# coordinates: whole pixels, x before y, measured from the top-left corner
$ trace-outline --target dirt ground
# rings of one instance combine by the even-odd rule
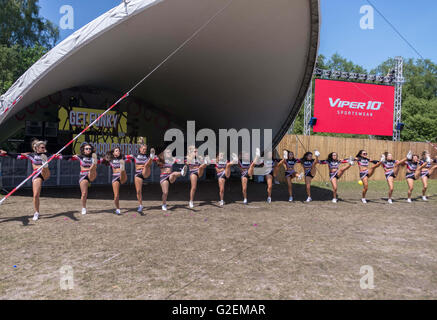
[[[43,189],[40,221],[32,221],[33,211],[29,189],[22,191],[0,206],[0,299],[7,299],[437,299],[437,181],[432,181],[429,192],[431,196],[427,203],[419,199],[410,204],[405,202],[406,191],[405,182],[396,183],[395,204],[386,204],[386,182],[371,182],[367,206],[361,203],[360,186],[356,183],[340,183],[339,195],[344,200],[333,205],[329,188],[321,182],[313,188],[313,203],[305,203],[304,187],[300,184],[295,186],[295,202],[289,204],[285,185],[274,185],[272,204],[265,203],[265,184],[249,184],[249,205],[243,205],[238,180],[227,185],[225,199],[227,203],[223,209],[218,206],[217,183],[201,181],[194,209],[188,209],[188,184],[176,184],[170,188],[169,211],[162,213],[160,206],[160,190],[158,185],[144,185],[145,210],[142,215],[136,213],[136,204],[134,186],[123,186],[121,201],[123,216],[114,216],[111,188],[91,186],[87,216],[80,215],[79,189]],[[360,267],[372,266],[374,274],[374,289],[360,288]],[[60,268],[71,265],[73,273],[73,290],[62,290]],[[414,193],[418,197],[422,186],[418,181]]]

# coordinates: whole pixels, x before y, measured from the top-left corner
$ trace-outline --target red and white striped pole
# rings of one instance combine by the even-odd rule
[[[19,96],[18,98],[14,100],[12,104],[8,107],[6,107],[2,114],[4,114],[12,108],[15,104],[21,100],[22,96]]]
[[[59,155],[70,145],[84,133],[106,114],[123,100],[127,97],[128,97],[129,93],[126,93],[116,102],[111,106],[91,123],[84,129],[75,137],[63,147],[55,154],[50,157],[42,166],[37,169],[34,170],[31,175],[30,175],[16,187],[3,198],[0,201],[0,205],[13,194],[18,190],[30,179],[41,172],[44,166],[49,163],[55,158]]]

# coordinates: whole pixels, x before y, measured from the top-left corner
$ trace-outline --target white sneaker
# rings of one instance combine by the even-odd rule
[[[349,161],[348,161],[351,166],[352,166],[356,163],[354,161],[354,157],[352,156],[351,156],[349,157]]]
[[[431,164],[432,161],[431,160],[430,156],[427,156],[426,158],[426,162],[429,164]]]
[[[407,200],[408,203],[412,203],[412,201],[409,197]]]
[[[167,205],[165,204],[166,205],[162,205],[162,209],[163,211],[167,211]]]
[[[290,199],[287,201],[292,202],[293,201],[293,197],[292,196],[288,198]]]
[[[39,216],[39,213],[37,212],[35,212],[33,217],[33,221],[34,221],[38,220]]]
[[[232,162],[233,164],[237,164],[238,162],[238,158],[237,154],[233,153],[232,156]]]
[[[392,199],[388,199],[388,203],[391,204],[393,203]]]
[[[141,205],[139,205],[138,209],[137,207],[137,212],[141,213],[143,210],[143,206]]]
[[[155,157],[155,150],[153,147],[150,151],[150,153],[149,158],[153,160]]]
[[[224,201],[222,200],[220,200],[219,203],[220,206],[224,206]]]
[[[337,203],[338,199],[334,198],[332,200],[333,203]]]
[[[98,163],[97,156],[96,152],[95,154],[94,152],[92,155],[92,164],[94,164],[94,165]]]
[[[317,158],[318,157],[320,156],[320,152],[317,150],[315,150],[314,154]]]
[[[287,160],[288,158],[288,152],[284,150],[283,153],[283,159]]]
[[[267,199],[267,203],[271,203],[271,197],[268,197]]]
[[[246,197],[243,201],[243,204],[247,204],[248,202],[247,198]]]
[[[312,200],[311,196],[310,198],[309,196],[306,200],[306,202],[311,202]]]
[[[367,202],[368,201],[364,198],[361,199],[362,203],[366,204]]]
[[[301,180],[302,180],[302,179],[304,175],[304,173],[302,173],[298,175],[298,179]]]
[[[412,151],[410,150],[407,155],[407,159],[410,160],[412,160]]]
[[[125,161],[124,160],[120,160],[120,169],[121,171],[125,171]]]
[[[86,215],[87,211],[87,209],[86,208],[82,208],[81,214],[84,215]]]
[[[42,163],[46,163],[44,166],[43,164],[43,168],[48,168],[48,164],[45,162],[47,162],[48,158],[47,160],[47,155],[45,154],[41,154],[40,157],[41,157]]]
[[[115,213],[118,215],[121,215],[121,210],[120,209],[116,209]]]
[[[382,155],[381,156],[380,162],[384,162],[385,160],[386,159],[384,154]]]
[[[188,166],[186,165],[185,164],[181,171],[181,175],[184,176],[188,173],[187,172]]]
[[[427,197],[426,196],[422,196],[422,200],[424,201],[428,201]]]
[[[194,206],[193,202],[191,201],[189,201],[189,208],[193,208]]]
[[[274,179],[274,184],[279,185],[280,183],[278,180]]]

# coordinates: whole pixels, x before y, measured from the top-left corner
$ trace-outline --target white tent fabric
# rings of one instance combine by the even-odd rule
[[[22,98],[37,82],[41,78],[57,65],[67,58],[77,50],[91,41],[102,33],[107,31],[125,19],[138,13],[152,5],[164,0],[139,0],[135,1],[131,1],[125,4],[123,3],[102,15],[75,32],[42,57],[15,82],[4,95],[0,96],[0,124],[6,116],[5,109],[10,108],[15,101]]]
[[[299,110],[310,82],[316,59],[319,35],[319,0],[234,0],[231,5],[175,56],[159,69],[143,84],[134,91],[133,95],[163,110],[170,111],[178,119],[195,120],[200,126],[214,129],[223,128],[273,128],[274,144],[283,136]],[[85,26],[60,43],[26,71],[0,99],[0,126],[16,113],[42,98],[59,91],[78,86],[93,86],[125,92],[157,65],[210,18],[227,4],[230,0],[132,0],[126,4],[122,3]]]

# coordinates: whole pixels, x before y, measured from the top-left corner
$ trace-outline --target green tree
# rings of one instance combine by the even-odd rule
[[[23,47],[19,45],[15,45],[11,47],[8,47],[4,45],[0,45],[0,94],[5,93],[14,82],[29,68],[43,55],[47,52],[47,48],[38,45],[33,47]]]
[[[405,79],[402,95],[402,122],[406,125],[401,134],[402,140],[409,141],[437,141],[437,65],[428,59],[419,59],[417,60],[409,58],[404,60],[403,74]],[[384,74],[388,72],[394,67],[395,63],[394,59],[388,59],[376,68],[373,72]]]
[[[49,50],[55,45],[59,37],[59,29],[49,21],[39,16],[39,11],[38,0],[0,0],[0,95],[4,94],[17,79],[29,68]],[[0,146],[8,150],[14,150],[16,146],[6,142]],[[22,138],[22,133],[18,133],[14,138]]]
[[[38,0],[0,0],[0,44],[10,47],[17,45],[24,47],[42,46],[48,48],[54,47],[59,37],[59,29],[49,21],[39,16],[39,11]]]

